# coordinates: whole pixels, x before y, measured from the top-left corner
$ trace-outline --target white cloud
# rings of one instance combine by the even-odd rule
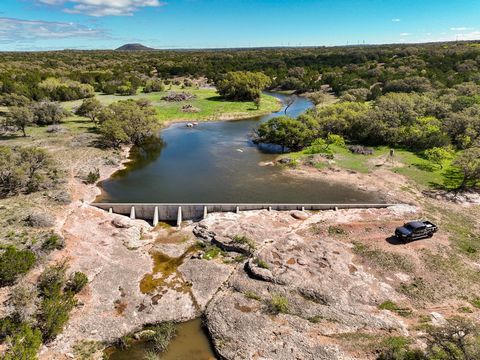
[[[142,7],[158,7],[164,4],[159,0],[36,0],[37,3],[53,6],[62,6],[64,12],[70,13],[81,14],[98,17],[103,16],[131,16]]]
[[[394,22],[401,22],[401,19],[397,18],[395,18],[390,21]]]
[[[108,36],[106,32],[102,29],[88,27],[80,24],[69,22],[55,22],[36,20],[27,20],[14,18],[0,17],[0,43],[23,42],[29,43],[41,39],[53,39],[76,38],[104,38]]]
[[[468,33],[459,33],[454,36],[456,36],[456,40],[466,40],[464,41],[473,40],[479,40],[480,38],[480,31],[472,31]]]
[[[400,34],[401,37],[409,36],[412,34],[405,32]]]
[[[464,27],[451,27],[450,30],[453,31],[470,31],[474,30],[474,28]]]

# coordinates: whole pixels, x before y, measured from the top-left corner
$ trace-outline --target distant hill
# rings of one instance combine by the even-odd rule
[[[131,44],[126,44],[116,49],[118,51],[143,51],[156,50],[138,43],[133,43]]]

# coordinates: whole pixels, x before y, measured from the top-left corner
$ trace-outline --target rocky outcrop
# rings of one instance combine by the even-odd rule
[[[237,268],[226,284],[214,297],[207,307],[206,323],[220,357],[227,359],[261,358],[266,359],[346,359],[350,358],[331,336],[359,331],[406,333],[406,328],[401,320],[390,312],[378,310],[378,305],[387,300],[398,300],[399,296],[391,287],[353,264],[353,255],[349,245],[329,237],[321,237],[311,231],[312,225],[323,221],[330,216],[330,211],[308,216],[305,221],[299,222],[287,213],[250,212],[238,215],[228,214],[219,214],[202,222],[201,231],[213,240],[222,234],[245,232],[257,245],[257,249],[245,264]],[[355,211],[349,211],[352,218]]]
[[[350,243],[316,231],[318,224],[358,221],[368,216],[388,217],[411,212],[411,208],[396,208],[377,210],[352,210],[307,212],[301,221],[288,212],[266,211],[212,214],[199,223],[187,225],[179,231],[168,227],[153,229],[145,222],[111,214],[78,203],[66,220],[63,234],[66,240],[66,248],[58,253],[59,259],[69,257],[72,271],[80,270],[87,274],[90,282],[80,296],[80,305],[72,314],[71,319],[63,334],[42,351],[42,359],[55,359],[72,351],[72,347],[80,340],[111,342],[124,335],[141,329],[146,324],[169,320],[184,321],[205,314],[206,325],[220,357],[226,359],[350,359],[335,335],[360,331],[384,333],[407,333],[400,318],[391,312],[378,310],[378,305],[386,300],[401,301],[398,294],[389,286],[355,264]],[[203,255],[216,246],[225,251],[208,261]]]

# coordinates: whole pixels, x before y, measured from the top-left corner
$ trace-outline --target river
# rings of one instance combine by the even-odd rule
[[[250,134],[262,122],[276,116],[283,115],[283,110],[261,117],[243,120],[229,121],[201,122],[195,128],[188,128],[185,123],[176,123],[162,130],[160,134],[161,141],[145,150],[135,149],[131,154],[131,161],[124,170],[118,171],[109,179],[101,183],[102,193],[97,200],[103,202],[154,203],[359,203],[380,202],[379,197],[375,194],[366,192],[341,184],[328,182],[320,179],[306,179],[285,174],[279,166],[260,166],[260,164],[274,161],[278,155],[262,151],[250,141]],[[305,97],[296,97],[295,101],[288,110],[288,115],[296,117],[314,105]],[[269,93],[284,102],[289,96],[277,93]]]

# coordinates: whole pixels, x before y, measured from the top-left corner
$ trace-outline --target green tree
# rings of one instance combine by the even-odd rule
[[[274,144],[282,147],[282,153],[288,148],[291,151],[297,151],[310,144],[314,136],[314,131],[303,122],[286,116],[281,116],[269,120],[265,123],[261,124],[257,131],[257,137],[256,141],[260,143]]]
[[[160,79],[149,79],[151,80],[147,80],[147,81],[144,88],[143,87],[143,92],[146,93],[156,92],[160,92],[165,90],[165,86],[162,80]]]
[[[89,118],[92,122],[97,123],[97,119],[103,107],[99,100],[93,97],[91,98],[84,99],[81,105],[75,112],[75,114],[81,116]]]
[[[22,161],[22,163],[26,168],[27,174],[30,179],[32,179],[37,176],[40,169],[44,169],[51,165],[52,161],[51,157],[45,149],[36,147],[28,147],[19,149],[19,155]]]
[[[21,160],[22,165],[25,170],[28,180],[26,184],[27,188],[29,192],[37,190],[44,179],[46,172],[50,172],[50,169],[52,162],[51,156],[44,149],[36,147],[30,147],[26,148],[21,148],[19,151],[19,156]]]
[[[462,181],[459,188],[463,189],[469,187],[475,187],[480,180],[480,147],[474,147],[465,150],[459,154],[452,164],[459,170],[462,175]]]
[[[105,109],[100,116],[101,121],[100,132],[105,141],[115,147],[119,146],[123,143],[128,143],[136,145],[140,145],[150,138],[155,135],[159,128],[159,123],[156,114],[156,109],[150,106],[139,105],[136,101],[128,100],[111,104]]]
[[[224,98],[236,101],[252,101],[261,96],[261,91],[263,90],[271,84],[270,78],[261,72],[250,72],[239,71],[235,72],[230,72],[226,74],[224,78],[216,82],[217,91]]]
[[[34,114],[29,108],[25,107],[10,107],[6,119],[6,123],[8,126],[12,126],[21,131],[24,137],[26,137],[26,127],[33,124],[34,118]]]
[[[53,165],[53,162],[49,154],[43,149],[35,147],[21,148],[12,149],[8,147],[0,147],[0,197],[10,196],[22,191],[36,191],[42,185],[47,184],[49,180],[55,179],[57,175]]]
[[[425,150],[424,155],[427,160],[440,167],[440,169],[443,169],[443,163],[447,160],[452,158],[452,152],[450,149],[443,147],[433,147],[433,148]]]
[[[26,178],[25,172],[23,168],[18,165],[18,159],[16,155],[10,147],[0,146],[0,197],[6,197],[17,193],[22,188]]]
[[[400,144],[405,146],[410,149],[420,150],[435,147],[441,147],[447,145],[449,141],[448,136],[442,129],[442,124],[438,118],[431,116],[419,117],[411,124],[404,126],[402,126],[397,130],[398,134],[396,141]]]
[[[35,123],[39,125],[46,125],[57,124],[61,122],[66,116],[66,112],[58,103],[47,101],[42,101],[34,105],[33,110],[35,118]]]

